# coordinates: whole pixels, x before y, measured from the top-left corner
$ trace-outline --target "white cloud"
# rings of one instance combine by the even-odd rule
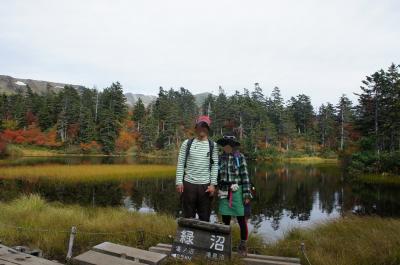
[[[167,88],[183,86],[195,92],[210,91],[217,92],[218,85],[222,85],[229,94],[236,89],[252,88],[254,82],[259,82],[267,95],[274,86],[279,86],[286,98],[301,93],[309,94],[316,105],[328,101],[335,102],[342,93],[350,94],[357,91],[363,77],[382,67],[386,67],[392,62],[400,63],[400,38],[397,19],[400,15],[400,4],[396,1],[375,1],[357,0],[349,1],[287,0],[277,1],[259,0],[241,1],[237,0],[199,1],[177,0],[161,1],[112,1],[88,0],[84,1],[18,0],[3,0],[0,5],[0,73],[13,75],[22,78],[33,78],[103,87],[118,79],[127,91],[151,94],[156,94],[160,85]]]

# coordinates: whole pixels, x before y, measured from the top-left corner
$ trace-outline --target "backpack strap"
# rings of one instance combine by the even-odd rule
[[[210,154],[209,155],[210,162],[209,163],[209,170],[211,174],[211,170],[213,163],[214,165],[214,161],[212,155],[213,157],[214,146],[214,142],[209,139],[208,138],[209,146],[209,150]]]
[[[185,153],[184,167],[184,171],[186,170],[188,157],[189,155],[191,146],[194,140],[194,138],[192,138],[188,140]],[[184,173],[185,175],[185,172]]]

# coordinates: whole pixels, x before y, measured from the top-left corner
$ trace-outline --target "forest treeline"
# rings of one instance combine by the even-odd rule
[[[387,70],[380,70],[362,80],[362,92],[358,95],[358,102],[352,102],[346,95],[320,106],[313,106],[308,95],[301,94],[284,101],[279,88],[275,87],[270,94],[266,94],[257,82],[251,90],[236,91],[233,95],[227,95],[221,87],[217,96],[209,95],[201,106],[197,106],[193,94],[185,88],[165,90],[160,86],[158,98],[146,108],[140,98],[133,107],[128,107],[121,85],[117,82],[101,91],[83,87],[76,88],[66,85],[61,92],[56,93],[49,88],[44,94],[34,94],[30,88],[11,95],[1,94],[0,99],[0,127],[1,131],[0,152],[6,152],[7,144],[25,144],[41,146],[73,152],[110,154],[131,152],[146,153],[157,151],[175,152],[182,141],[193,134],[193,122],[198,114],[209,114],[213,122],[211,136],[216,139],[224,132],[233,130],[241,140],[243,151],[252,157],[262,158],[308,156],[335,157],[339,154],[353,159],[354,170],[380,171],[390,168],[393,172],[399,171],[400,131],[400,82],[399,65],[391,64]]]

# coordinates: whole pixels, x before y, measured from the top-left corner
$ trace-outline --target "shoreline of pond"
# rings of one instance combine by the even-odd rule
[[[137,152],[114,154],[92,153],[71,152],[48,148],[30,145],[25,145],[9,144],[9,155],[4,158],[38,157],[126,157],[130,156],[147,159],[176,159],[178,154],[177,150],[165,151]],[[250,159],[257,161],[279,161],[288,162],[311,163],[335,163],[339,162],[338,157],[330,157],[302,155],[290,156],[285,155],[285,153],[279,153],[274,156],[260,156]]]

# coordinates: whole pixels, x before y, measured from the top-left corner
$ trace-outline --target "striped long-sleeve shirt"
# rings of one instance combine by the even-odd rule
[[[211,185],[217,185],[218,165],[218,149],[216,143],[212,142],[214,145],[213,152],[214,153],[210,154],[210,149],[208,140],[201,141],[195,138],[192,143],[187,161],[186,171],[184,168],[185,157],[188,140],[186,140],[182,143],[179,154],[176,173],[176,184],[179,185],[183,183],[183,176],[185,171],[185,181],[189,182],[193,184],[206,184],[211,183]],[[211,155],[214,162],[211,166],[211,173],[209,168],[210,164],[210,160],[209,155]]]

